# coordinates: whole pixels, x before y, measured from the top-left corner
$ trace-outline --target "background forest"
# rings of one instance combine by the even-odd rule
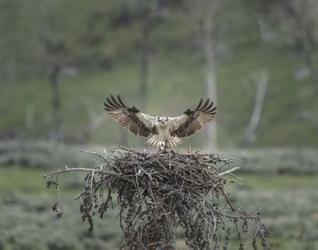
[[[188,108],[195,106],[201,97],[210,97],[218,104],[217,122],[185,141],[177,150],[184,151],[190,145],[193,150],[215,151],[233,159],[241,168],[238,175],[244,179],[232,185],[233,199],[238,205],[260,211],[272,233],[272,249],[318,249],[318,155],[318,2],[314,0],[92,0],[28,0],[0,0],[0,250],[69,249],[116,249],[121,236],[116,217],[116,208],[102,220],[96,218],[96,233],[88,237],[86,225],[81,222],[74,197],[79,190],[83,175],[67,176],[63,179],[62,196],[64,203],[62,220],[56,221],[50,210],[56,196],[56,192],[46,189],[42,176],[45,172],[68,165],[82,166],[93,160],[87,155],[78,152],[78,148],[102,151],[122,145],[143,149],[147,147],[142,140],[115,124],[103,109],[103,101],[109,94],[120,94],[128,105],[133,105],[150,114],[179,115]],[[180,230],[179,249],[186,249],[182,240],[184,235]]]

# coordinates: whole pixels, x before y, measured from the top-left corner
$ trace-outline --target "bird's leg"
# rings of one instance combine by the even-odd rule
[[[167,138],[164,143],[165,150],[166,149],[170,148],[169,147],[168,144],[169,146]]]
[[[171,147],[169,147],[169,145],[168,140],[164,140],[166,141],[160,141],[159,144],[159,151],[165,152],[169,152],[171,151]]]
[[[159,144],[159,151],[165,151],[166,147],[166,143],[162,141],[160,141]]]

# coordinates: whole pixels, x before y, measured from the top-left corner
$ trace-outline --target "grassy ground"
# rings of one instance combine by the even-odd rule
[[[258,189],[262,190],[277,191],[287,191],[301,189],[313,189],[318,188],[317,177],[316,175],[267,175],[269,176],[264,175],[260,176],[258,175],[244,174],[244,179],[246,179],[242,181],[242,186],[255,190]]]
[[[267,175],[245,174],[239,174],[239,179],[235,178],[229,178],[230,180],[234,180],[237,185],[231,188],[241,188],[246,190],[253,189],[251,190],[286,191],[302,189],[313,189],[318,188],[317,175],[273,175],[271,174]],[[50,189],[45,189],[46,182],[43,176],[47,171],[36,169],[28,169],[10,166],[11,167],[0,167],[0,192],[5,193],[13,191],[24,194],[38,194],[38,193],[51,195]],[[61,180],[61,185],[64,186],[63,190],[70,193],[74,193],[77,189],[76,185],[71,183],[80,181],[80,175],[74,177],[74,172],[71,176],[62,176],[65,178]]]
[[[46,182],[43,176],[46,172],[46,171],[35,169],[28,169],[11,166],[6,168],[0,168],[0,192],[4,194],[12,192],[23,194],[38,195],[43,195],[52,196],[56,195],[56,191],[51,189],[45,189]],[[65,187],[64,191],[68,194],[72,194],[74,195],[79,186],[78,186],[80,175],[76,175],[70,176],[64,176],[61,180],[61,184]]]
[[[60,244],[59,249],[82,249],[83,246],[76,243],[76,239],[84,238],[87,249],[114,249],[120,238],[120,230],[116,216],[116,209],[110,212],[104,221],[96,218],[96,234],[93,239],[85,235],[88,225],[81,223],[77,210],[77,202],[72,199],[79,190],[78,182],[81,177],[69,178],[65,177],[62,187],[63,215],[62,220],[56,222],[50,208],[56,198],[56,192],[45,188],[42,177],[44,171],[32,169],[25,170],[15,167],[0,168],[1,217],[0,230],[5,232],[0,238],[0,242],[5,250],[16,249],[53,249],[49,244]],[[231,184],[229,189],[232,193],[233,202],[239,206],[248,207],[252,210],[259,210],[272,233],[272,241],[273,249],[287,250],[314,249],[318,243],[318,206],[318,197],[317,192],[318,184],[316,175],[269,175],[241,174],[243,180],[239,180],[240,184]],[[48,234],[41,240],[33,236],[36,231],[41,236],[44,232]],[[177,249],[186,249],[181,237]],[[26,232],[24,236],[20,236],[22,232]],[[31,235],[27,230],[33,230]],[[61,237],[67,233],[68,237]],[[69,227],[73,228],[70,233]]]

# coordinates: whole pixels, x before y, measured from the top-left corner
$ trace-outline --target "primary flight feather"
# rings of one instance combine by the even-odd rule
[[[192,110],[188,109],[181,115],[176,117],[160,116],[150,116],[139,111],[135,106],[129,107],[126,106],[119,95],[116,98],[112,95],[106,98],[104,105],[105,110],[109,112],[111,116],[115,121],[135,134],[141,136],[146,137],[151,136],[147,142],[152,145],[161,149],[166,149],[175,147],[181,141],[180,137],[190,136],[203,127],[203,125],[212,121],[216,113],[216,108],[213,103],[208,98],[205,102],[201,99],[196,108]]]

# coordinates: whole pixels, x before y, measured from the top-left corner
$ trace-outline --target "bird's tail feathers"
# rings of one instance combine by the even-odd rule
[[[159,135],[154,135],[148,139],[147,142],[149,144],[155,147],[159,147],[160,146],[160,142]]]
[[[159,148],[163,145],[165,145],[165,148],[173,148],[178,144],[182,142],[182,140],[180,138],[171,136],[167,139],[165,141],[158,135],[154,135],[148,139],[147,142],[149,144],[155,147]]]
[[[169,148],[173,148],[178,144],[182,142],[182,140],[178,137],[170,137],[169,140],[168,139],[166,143],[168,144],[167,147]]]

